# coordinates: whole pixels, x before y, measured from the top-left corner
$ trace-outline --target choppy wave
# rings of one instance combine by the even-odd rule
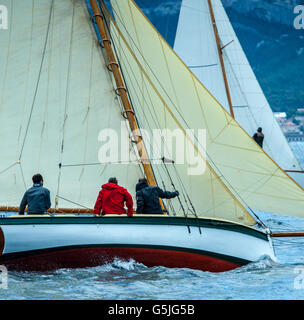
[[[157,267],[149,268],[131,259],[127,261],[117,259],[112,263],[92,268],[76,269],[62,269],[50,272],[9,272],[8,290],[0,290],[0,299],[108,299],[176,299],[180,300],[187,299],[200,299],[204,300],[213,299],[304,299],[304,291],[293,288],[296,275],[294,271],[297,265],[288,265],[275,262],[268,257],[264,257],[258,261],[228,272],[218,273],[213,273],[190,269]]]

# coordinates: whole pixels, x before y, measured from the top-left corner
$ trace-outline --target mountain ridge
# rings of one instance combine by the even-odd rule
[[[245,53],[268,100],[273,111],[285,111],[290,116],[295,113],[297,108],[304,107],[304,86],[300,76],[304,74],[304,30],[295,30],[293,23],[296,16],[293,10],[296,5],[304,4],[304,0],[222,0],[224,6]],[[167,41],[173,48],[181,5],[181,0],[154,0],[153,2],[149,0],[137,0],[135,1]]]

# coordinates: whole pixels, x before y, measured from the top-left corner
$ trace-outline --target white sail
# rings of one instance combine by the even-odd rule
[[[111,0],[112,6],[119,30],[117,37],[117,49],[124,58],[122,69],[131,81],[127,81],[130,91],[134,93],[134,99],[137,103],[137,110],[143,110],[143,117],[150,117],[149,113],[154,114],[160,123],[170,128],[191,129],[195,130],[195,136],[191,138],[198,151],[202,147],[196,131],[202,128],[206,129],[206,152],[209,171],[202,175],[200,184],[193,183],[195,203],[198,203],[198,211],[206,209],[214,198],[212,193],[214,181],[220,182],[223,188],[216,188],[215,197],[224,197],[226,191],[238,201],[233,202],[238,206],[242,205],[258,211],[267,211],[303,217],[304,199],[304,190],[289,177],[254,141],[208,91],[192,72],[185,65],[151,24],[132,0]],[[222,210],[217,210],[218,218],[223,217],[225,209],[223,205]],[[152,120],[146,121],[148,125],[154,124]]]
[[[264,146],[265,151],[285,170],[302,170],[295,156],[291,150],[275,118],[259,84],[253,72],[221,2],[220,0],[213,0],[211,1],[222,47],[226,46],[222,51],[233,106],[235,118],[251,137],[256,131],[258,127],[262,127],[265,135]],[[174,49],[197,77],[223,106],[229,111],[229,107],[216,41],[212,24],[208,0],[183,0],[178,25]],[[297,176],[299,181],[301,176]]]
[[[31,177],[38,172],[43,175],[46,187],[51,191],[52,206],[55,206],[55,195],[59,196],[58,207],[93,207],[100,187],[110,176],[116,176],[122,186],[126,187],[134,195],[135,185],[143,173],[137,164],[99,164],[98,153],[104,142],[98,140],[100,131],[107,128],[115,130],[120,140],[122,115],[118,97],[115,93],[110,73],[107,68],[85,2],[70,0],[52,0],[17,1],[5,0],[1,3],[7,6],[9,14],[9,30],[0,30],[0,148],[1,152],[0,163],[0,206],[19,206],[24,190],[32,185]],[[127,145],[129,140],[127,127],[124,123],[126,130]],[[129,144],[129,148],[131,153],[133,149]]]

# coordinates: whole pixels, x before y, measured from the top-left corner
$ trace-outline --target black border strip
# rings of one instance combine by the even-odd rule
[[[251,261],[244,259],[231,256],[223,254],[202,250],[181,247],[169,246],[156,245],[152,245],[114,244],[106,244],[102,245],[98,244],[93,244],[91,245],[81,245],[65,246],[52,248],[33,250],[26,251],[15,253],[11,253],[5,254],[0,257],[0,262],[8,262],[11,260],[19,259],[27,257],[36,256],[36,255],[59,251],[69,250],[81,248],[143,248],[147,249],[168,250],[173,251],[190,253],[203,255],[216,258],[241,265],[245,265],[251,262]]]

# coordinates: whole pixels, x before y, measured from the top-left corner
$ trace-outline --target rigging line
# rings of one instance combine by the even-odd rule
[[[148,67],[159,84],[177,112],[183,120],[188,127],[190,127],[189,126],[178,109],[173,102],[167,92],[164,88],[162,84],[159,80],[155,74],[147,61],[136,44],[134,40],[128,31],[122,20],[113,7],[112,6],[113,13],[114,11],[116,15],[120,21],[125,30],[129,37],[132,42],[138,51],[140,55]]]
[[[188,205],[187,198],[189,202],[192,209],[192,213],[193,213],[196,219],[200,234],[202,234],[200,225],[199,224],[199,219],[196,210],[186,189],[183,182],[182,181],[180,176],[178,172],[174,162],[173,163],[173,167],[176,173],[177,177],[177,178],[180,182],[181,185],[184,190],[183,196],[185,197],[185,201],[188,207]],[[185,195],[186,193],[187,197],[186,199]],[[188,209],[189,211],[189,206]],[[191,213],[191,210],[190,211]]]
[[[137,81],[136,77],[134,75],[134,71],[133,73],[132,68],[130,68],[131,70],[134,78],[139,88],[140,88],[140,86]],[[153,107],[153,101],[152,103],[151,97],[149,93],[147,88],[146,88],[147,90],[148,95],[151,103]],[[153,117],[153,116],[149,107],[148,109],[153,119]],[[143,97],[145,101],[147,104],[148,105],[147,101],[146,100],[144,95],[143,93]],[[122,50],[123,53],[126,59],[126,56],[124,50]],[[159,125],[157,126],[160,127],[160,125],[158,121],[155,122]],[[136,95],[137,97],[140,104],[140,99],[139,99],[137,94]],[[154,111],[155,115],[156,115],[155,109]],[[130,66],[130,65],[128,62],[129,68]],[[146,118],[144,114],[143,114],[145,118]],[[148,120],[147,123],[149,124]],[[128,61],[128,59],[125,60]],[[140,89],[139,89],[140,91],[142,90]],[[152,120],[156,121],[155,120],[155,119]],[[156,118],[157,120],[157,115]],[[145,86],[146,87],[146,83]],[[150,129],[151,131],[151,128]]]
[[[20,164],[20,168],[23,182],[25,189],[26,190],[27,189],[24,175],[22,167],[22,165],[23,164],[19,163]]]
[[[187,212],[191,211],[191,210],[188,204],[187,198],[188,197],[189,200],[189,194],[188,196],[187,192],[186,188],[185,188],[181,178],[180,177],[179,173],[175,169],[176,178],[177,176],[177,181],[181,188],[181,193],[183,197],[187,207]],[[162,159],[164,163],[164,166],[166,166],[165,162],[167,159],[166,160],[164,156]],[[172,160],[169,161],[174,165],[175,162]],[[169,171],[168,167],[166,167],[168,169],[168,173]],[[187,197],[185,196],[187,195]]]
[[[113,42],[113,38],[112,35],[110,31],[110,26],[109,28],[108,22],[105,16],[103,8],[105,7],[100,3],[100,1],[98,0],[97,3],[99,6],[101,10],[100,10],[102,14],[109,36],[110,34],[110,38]],[[130,104],[134,110],[134,107],[132,99],[129,93],[128,87],[126,82],[125,79],[124,73],[121,67],[120,69],[121,73],[124,84],[126,88],[127,94],[128,98],[129,96]],[[114,53],[116,57],[118,65],[119,66],[121,65],[120,60],[117,53],[116,47],[115,45],[111,46],[114,48]],[[157,186],[158,186],[158,182],[156,178],[153,166],[150,163],[150,167],[155,181]],[[139,123],[138,119],[135,113],[134,114],[135,120],[138,124]],[[145,143],[142,138],[142,143],[145,148]],[[138,128],[139,130],[140,132],[140,128]]]
[[[250,107],[250,105],[247,98],[245,93],[239,80],[236,74],[234,68],[233,70],[233,65],[228,55],[225,51],[224,54],[224,56],[228,62],[230,67],[230,73],[232,70],[232,75],[233,75],[237,85],[239,89],[244,100],[245,100],[248,107],[249,113],[251,114],[251,118],[246,112],[246,116],[249,123],[252,123],[252,119],[255,124],[257,128],[259,125],[255,116],[255,115]],[[265,143],[268,148],[271,149],[267,141],[265,139]],[[265,108],[267,106],[265,103],[265,106],[260,108],[261,110]],[[273,124],[272,126],[271,133],[273,130]],[[271,135],[272,137],[272,132]]]
[[[163,166],[162,167],[166,176],[168,177],[171,182],[171,186],[173,180],[168,168],[167,167],[163,159],[164,159],[164,157],[161,159],[162,161]],[[189,211],[189,207],[187,201],[185,201],[185,203],[187,207],[187,214]],[[181,190],[180,194],[182,194],[185,200],[186,200],[185,196],[183,192],[183,190]],[[169,200],[173,208],[174,208],[173,204],[171,200]],[[176,188],[174,185],[174,190],[176,190]],[[183,210],[184,210],[182,205],[181,208]],[[164,187],[165,187],[164,181],[163,183]],[[179,184],[180,184],[178,180],[177,182]],[[180,189],[182,189],[181,187]],[[180,202],[180,199],[179,200]],[[175,209],[174,210],[175,212]]]
[[[147,61],[137,46],[134,40],[128,31],[122,20],[119,15],[113,7],[112,6],[113,13],[114,11],[116,15],[124,28],[130,39],[138,51],[140,55],[152,73],[162,89],[170,101],[172,105],[174,108],[189,129],[189,126],[187,122],[174,103],[160,81],[155,74]],[[239,198],[250,210],[253,214],[257,217],[257,216],[254,212],[247,204],[244,200],[236,191],[233,187],[221,172],[217,166],[212,159],[211,159],[206,150],[206,154],[210,160],[210,161],[220,173],[223,178],[227,183],[234,191]],[[259,221],[263,224],[261,225],[265,226],[261,220],[259,217]],[[197,137],[194,138],[197,140]],[[197,142],[200,144],[198,140]]]
[[[141,88],[128,62],[129,67],[136,82],[137,86],[139,89],[140,92],[141,90]],[[148,109],[149,111],[154,122],[155,121],[158,125],[159,128],[160,126],[158,121],[156,117],[156,122],[151,111],[149,107]],[[135,89],[129,73],[127,68],[126,67],[126,71],[131,83],[133,88]],[[151,127],[144,113],[143,114],[143,115],[146,120],[148,126],[151,131],[152,131]],[[134,90],[135,92],[136,97],[140,105],[140,99],[137,93],[137,90]],[[173,211],[176,215],[175,211],[174,206],[173,206],[171,200],[169,205],[172,209],[173,208]],[[144,94],[142,93],[143,98],[146,104],[148,105],[148,103],[146,99]],[[157,165],[157,170],[159,175],[162,176],[158,167]],[[121,50],[125,57],[126,58],[124,50]],[[152,102],[151,99],[150,95],[148,92],[149,99],[150,97],[150,102]],[[114,41],[113,40],[114,44],[116,39],[112,38]],[[133,107],[136,111],[136,108],[134,104]],[[140,123],[142,122],[138,120],[139,124]],[[155,159],[158,160],[162,160],[160,159]],[[165,183],[162,180],[163,184]],[[153,159],[149,159],[152,160],[153,162]],[[128,61],[128,59],[125,60]],[[142,124],[141,127],[143,127]]]
[[[131,68],[127,58],[125,54],[124,50],[121,50],[125,58],[132,73],[134,79],[138,88],[139,88],[139,91],[141,91],[140,86],[135,76],[134,77],[134,73]],[[139,103],[140,104],[141,104],[140,99],[137,93],[137,91],[134,86],[127,68],[126,67],[126,72],[128,77],[129,77],[131,84],[134,89],[136,97]],[[154,122],[157,123],[157,119],[156,121],[152,114],[150,108],[148,108],[148,112],[149,111]],[[149,105],[147,102],[147,101],[142,91],[142,96],[146,104]],[[113,38],[112,38],[114,43],[115,43],[115,39]],[[133,108],[136,109],[134,104],[133,103]],[[146,119],[144,112],[143,111],[143,115]],[[131,94],[130,91],[128,91],[129,95]],[[147,122],[149,126],[149,122],[147,120]],[[149,93],[147,92],[149,96],[150,97]],[[132,100],[132,97],[131,98]],[[137,115],[137,112],[136,113]]]
[[[171,199],[167,199],[169,206],[171,209],[173,213],[173,216],[176,216],[176,214],[174,206],[172,204]],[[166,187],[164,181],[162,180],[163,187],[165,192],[166,192]]]
[[[192,202],[188,192],[187,191],[185,186],[180,176],[176,167],[175,163],[173,161],[173,167],[176,173],[177,179],[178,179],[180,184],[184,190],[184,196],[186,193],[189,202],[192,208],[194,215],[197,216],[196,210]]]
[[[71,203],[86,209],[90,210],[92,208],[89,208],[78,203],[65,198],[58,195],[56,195],[56,197],[63,200]]]
[[[218,66],[218,64],[210,64],[208,65],[202,65],[192,66],[188,66],[189,69],[204,68],[215,66]]]
[[[131,68],[127,58],[124,50],[121,50],[121,51],[126,59],[127,62],[133,76],[133,78],[134,78],[138,88],[139,88],[139,91],[141,91],[141,87],[138,82],[135,76],[134,77],[134,73]],[[155,110],[154,111],[155,118],[154,117],[149,107],[148,110],[153,120],[156,124],[157,127],[160,127],[160,124],[157,118]],[[133,88],[134,88],[130,75],[128,71],[128,68],[126,68],[126,71],[131,83]],[[151,131],[152,131],[151,127],[144,113],[143,114],[144,118],[146,118],[146,120],[147,124]],[[153,105],[153,103],[151,99],[151,97],[148,90],[147,89],[147,93],[151,104]],[[135,94],[140,105],[140,103],[141,103],[136,90],[134,90],[135,92]],[[143,98],[146,104],[149,105],[149,104],[146,99],[144,94],[142,93]],[[159,169],[158,171],[161,177],[161,175]],[[114,41],[115,43],[115,38]],[[146,88],[146,83],[145,86]],[[134,107],[135,109],[135,106]],[[156,118],[156,121],[155,119]]]
[[[49,18],[46,35],[43,51],[42,56],[42,58],[38,75],[38,77],[36,85],[33,99],[29,117],[27,124],[26,130],[19,157],[19,161],[21,159],[26,140],[28,133],[29,127],[31,120],[35,104],[39,86],[45,57],[46,53],[46,51],[49,35],[50,28],[54,4],[54,0],[52,0],[52,1],[50,9]]]
[[[132,69],[128,63],[128,64],[134,78],[138,88],[139,88],[139,91],[141,91],[141,88],[136,78]],[[175,209],[171,201],[169,202],[169,206],[172,211],[175,216],[176,214]],[[128,68],[126,68],[126,71],[131,83],[133,88],[135,89],[134,86],[133,81],[132,83],[131,77],[128,71]],[[136,97],[139,103],[140,104],[141,104],[140,99],[137,93],[137,90],[134,90]],[[148,109],[149,111],[153,120],[153,121],[157,123],[157,119],[156,122],[150,109],[149,107]],[[156,169],[160,177],[162,176],[158,166],[156,166]],[[151,127],[145,116],[144,112],[143,115],[146,119],[146,121],[150,130],[152,131]],[[149,105],[146,100],[145,96],[142,91],[142,96],[146,104]],[[114,45],[115,43],[115,39],[114,39],[111,34],[111,40],[112,38]],[[126,58],[126,56],[124,50],[121,50],[121,51],[125,57]],[[132,99],[132,97],[130,95],[132,93],[128,92],[130,99]],[[122,70],[124,78],[125,84],[126,82],[123,70]],[[134,110],[136,110],[135,105],[132,103]],[[168,213],[169,215],[169,211],[165,206],[165,209]],[[150,103],[151,102],[151,98],[149,92],[148,94],[150,99]],[[138,123],[141,123],[137,117],[136,116]],[[118,57],[116,50],[115,48],[115,52]],[[151,161],[153,161],[153,159],[148,159]],[[128,59],[125,60],[128,62],[128,60]],[[141,124],[140,127],[143,127]],[[162,160],[160,159],[155,159],[158,160]],[[163,184],[165,183],[162,180]],[[156,115],[155,111],[154,112]]]
[[[139,96],[138,96],[136,88],[134,86],[127,68],[126,67],[126,71],[129,78],[132,86],[134,89],[135,94],[139,104],[141,104]],[[160,127],[160,125],[156,116],[156,120],[154,117],[149,107],[148,110],[152,118],[156,125],[156,127]],[[139,91],[141,91],[140,85],[139,84],[129,64],[128,64],[133,76],[138,88],[139,88]],[[152,133],[152,129],[148,120],[143,111],[143,116],[146,120],[147,125],[149,128]],[[146,104],[149,105],[142,91],[142,96]],[[150,99],[151,104],[153,104],[151,100],[151,98],[149,92],[147,92]],[[122,52],[126,58],[124,50],[122,50]],[[136,108],[134,104],[133,106],[136,111]],[[139,122],[141,123],[142,122],[138,120],[138,122]],[[156,114],[154,110],[155,116]],[[162,159],[158,159],[156,160],[160,160]],[[128,59],[125,60],[128,61]],[[143,127],[145,126],[140,126]]]
[[[9,166],[5,169],[0,172],[0,175],[4,173],[13,167],[20,162],[18,162],[18,161],[14,163]]]
[[[129,73],[127,68],[126,67],[126,71],[129,78],[132,86],[135,90],[134,90],[136,97],[137,101],[138,99],[139,104],[141,104],[140,99],[137,93],[137,91],[134,87],[134,85],[132,81]],[[139,89],[139,91],[141,91],[139,83],[137,81],[136,77],[134,77],[134,73],[132,71],[132,74],[136,82],[137,86]],[[172,212],[176,215],[174,207],[170,201],[169,206],[172,210]],[[144,113],[143,114],[144,118],[146,118],[146,122],[151,132],[152,131],[151,127]],[[162,176],[162,175],[158,166],[156,166],[156,169],[160,177]],[[149,111],[153,120],[153,121],[157,122],[153,117],[152,113],[151,112],[149,107],[148,109]],[[144,95],[143,93],[142,95],[144,100],[147,105],[149,105],[148,104]],[[143,127],[142,123],[138,118],[138,123],[141,124],[140,127]],[[135,110],[136,112],[136,108],[134,104],[133,107]],[[122,52],[125,56],[125,53],[122,49]],[[154,160],[150,158],[149,160],[152,161]],[[163,185],[164,185],[163,179],[162,181]],[[160,159],[155,159],[158,160],[162,160]],[[169,211],[167,211],[168,213],[169,215]],[[127,58],[126,61],[128,61]],[[132,70],[131,67],[130,69]],[[115,43],[115,40],[114,41]],[[130,65],[129,66],[130,68]]]
[[[143,161],[140,159],[136,159],[138,160],[131,160],[127,161],[125,160],[109,162],[104,162],[92,163],[88,163],[70,164],[60,164],[60,167],[70,167],[83,166],[100,165],[116,164],[120,164],[125,163],[125,164],[138,163],[136,162],[140,163]],[[152,161],[156,161],[158,162],[162,160],[162,158],[150,158],[148,159]],[[18,163],[17,161],[15,164]]]
[[[182,210],[186,219],[187,229],[188,227],[188,232],[191,233],[190,228],[188,222],[188,217],[187,213],[186,213],[182,203],[180,199],[180,196],[177,196]],[[177,191],[175,187],[174,183],[171,176],[165,163],[164,158],[163,159],[164,166],[167,172],[172,186],[175,191]]]
[[[140,164],[141,160],[139,159],[137,160],[131,160],[127,161],[125,160],[109,162],[107,161],[108,162],[88,163],[70,164],[61,164],[61,167],[69,167],[86,166],[91,166],[115,164],[127,164],[139,162]],[[158,159],[150,159],[153,160],[160,160]]]
[[[149,122],[145,116],[144,114],[144,116],[146,119],[147,124],[151,131],[153,130],[151,128]],[[168,175],[168,173],[163,166],[161,167],[163,168],[165,175],[169,176]],[[170,204],[169,204],[173,209],[173,211],[175,211],[174,207],[171,201],[170,200]],[[162,175],[157,165],[157,169],[160,175],[161,177]],[[158,146],[156,146],[159,152],[161,152],[161,151]],[[163,179],[162,182],[165,188],[164,182]],[[186,204],[188,208],[188,204],[186,200]],[[152,117],[153,119],[153,116],[151,112],[150,112]],[[163,160],[161,159],[156,159],[159,160]],[[160,126],[161,125],[157,126],[160,127]],[[167,147],[166,144],[165,147]],[[150,98],[150,95],[149,96]],[[185,199],[185,196],[184,197]]]
[[[141,87],[136,78],[129,63],[124,50],[122,48],[121,51],[123,54],[125,58],[129,68],[131,71],[133,77],[139,90],[142,94],[143,99],[147,106],[149,106],[149,104],[146,99],[144,94],[141,89]],[[145,83],[144,83],[150,102],[151,105],[154,111],[154,114],[152,114],[152,112],[150,108],[148,108],[148,110],[150,114],[152,119],[155,123],[157,128],[161,127],[160,126],[160,124],[157,118],[156,113],[154,109],[153,103],[151,99],[151,97],[148,91]],[[140,104],[141,104],[140,99],[134,86],[132,82],[131,77],[128,71],[128,67],[127,69],[125,66],[126,72],[134,89],[136,97],[139,103]],[[152,131],[149,122],[146,117],[144,112],[143,110],[143,115],[151,131]],[[134,109],[136,109],[135,105],[134,104]]]
[[[85,141],[83,153],[83,161],[85,164],[86,160],[88,151],[88,138],[89,124],[91,105],[91,100],[93,77],[93,72],[94,56],[95,42],[93,37],[92,36],[91,47],[90,68],[90,76],[88,92],[88,104],[87,111],[81,125],[85,126]],[[82,195],[83,185],[84,181],[81,178],[84,172],[85,168],[83,167],[80,175],[79,178],[81,189],[81,193]]]
[[[188,195],[188,194],[187,193],[187,195]],[[188,203],[187,204],[188,206]]]
[[[66,91],[65,98],[64,117],[63,121],[61,137],[61,143],[59,153],[59,169],[57,185],[57,194],[59,194],[60,185],[61,179],[61,164],[63,156],[64,145],[65,131],[65,127],[68,115],[67,112],[68,108],[68,104],[70,83],[71,66],[72,54],[72,49],[73,37],[75,18],[75,4],[73,1],[72,20],[70,34],[70,41],[69,46],[70,44],[69,51],[69,57],[67,75]]]

